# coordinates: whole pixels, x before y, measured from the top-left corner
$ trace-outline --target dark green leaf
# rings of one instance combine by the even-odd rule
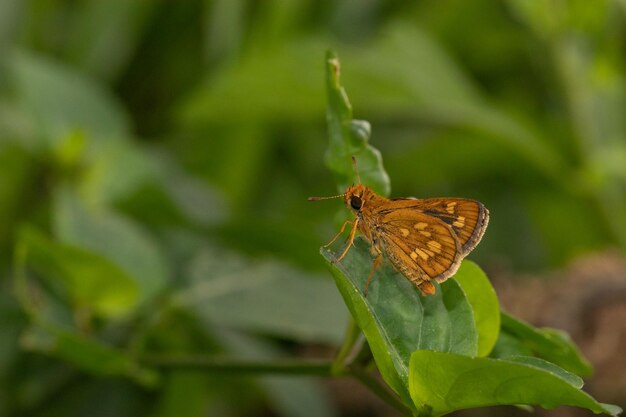
[[[153,371],[142,367],[126,354],[100,342],[54,326],[42,324],[34,324],[26,333],[22,335],[21,342],[24,347],[30,350],[41,352],[64,360],[71,363],[82,370],[95,375],[106,376],[116,375],[129,377],[144,385],[154,385],[157,380],[157,374]]]
[[[102,208],[89,210],[82,201],[67,188],[60,188],[56,194],[54,209],[56,235],[61,241],[93,251],[107,258],[121,268],[134,280],[141,291],[139,295],[142,302],[153,297],[165,286],[168,272],[163,255],[151,237],[133,221],[113,212]]]
[[[533,352],[528,348],[524,346],[522,341],[516,337],[503,331],[500,331],[499,336],[496,343],[489,356],[495,358],[505,358],[517,356],[533,356]]]
[[[207,249],[199,252],[191,265],[189,273],[193,281],[191,285],[176,297],[176,304],[194,309],[207,323],[270,334],[289,339],[313,342],[340,343],[346,324],[347,312],[331,281],[322,277],[314,276],[276,262],[253,263],[236,254],[217,249]]]
[[[586,376],[592,374],[592,367],[566,333],[555,329],[548,328],[538,329],[533,327],[527,323],[513,317],[503,312],[501,315],[502,323],[502,333],[517,340],[518,344],[518,348],[513,348],[511,341],[507,344],[508,349],[497,351],[495,357],[506,358],[510,355],[526,355],[530,352],[539,357],[555,364],[571,372],[580,376]],[[521,346],[522,351],[518,350]]]
[[[584,381],[578,376],[563,369],[552,363],[536,357],[528,356],[511,356],[506,358],[506,360],[531,366],[542,369],[546,371],[554,374],[567,381],[571,385],[579,389],[583,388]]]
[[[73,246],[56,243],[48,239],[39,232],[31,228],[23,228],[20,233],[18,246],[21,253],[26,253],[26,263],[37,271],[41,277],[62,286],[67,296],[74,307],[86,307],[92,310],[95,314],[106,317],[114,317],[127,314],[136,306],[138,299],[138,290],[136,282],[116,265],[104,258],[86,250]]]
[[[363,293],[365,283],[373,262],[367,243],[362,238],[356,238],[354,246],[340,263],[336,263],[337,254],[325,249],[321,251],[327,262],[343,297],[357,323],[365,334],[379,369],[384,379],[403,399],[407,400],[408,365],[411,353],[419,349],[429,349],[466,355],[476,355],[478,339],[471,306],[462,289],[455,280],[451,279],[439,286],[435,295],[425,297],[402,275],[394,271],[390,265],[384,265],[375,272],[367,298]]]
[[[537,362],[525,363],[488,358],[472,358],[455,354],[420,350],[413,353],[410,365],[410,392],[416,406],[429,410],[434,417],[457,410],[485,406],[511,404],[538,405],[549,409],[564,405],[586,408],[596,413],[604,413],[616,416],[621,411],[618,407],[599,403],[590,396],[570,383],[572,378],[563,379],[563,371],[552,372],[543,366],[537,366]]]

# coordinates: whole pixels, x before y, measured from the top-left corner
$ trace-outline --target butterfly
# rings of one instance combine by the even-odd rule
[[[401,273],[420,290],[423,295],[434,294],[436,289],[432,281],[442,282],[454,275],[457,271],[463,259],[477,246],[485,232],[489,219],[489,212],[483,204],[475,200],[460,198],[433,198],[421,199],[409,198],[387,199],[361,183],[356,166],[356,159],[352,158],[358,184],[349,186],[343,194],[330,197],[309,197],[310,201],[344,197],[345,204],[355,215],[354,219],[345,221],[337,234],[325,247],[330,246],[344,231],[347,225],[351,225],[347,246],[337,259],[338,263],[344,258],[353,244],[357,230],[370,243],[371,251],[375,259],[367,280],[364,292],[366,296],[374,272],[386,256],[395,269]]]

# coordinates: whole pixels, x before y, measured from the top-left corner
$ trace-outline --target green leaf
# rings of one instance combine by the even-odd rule
[[[73,246],[53,242],[34,229],[26,226],[19,233],[17,252],[26,254],[27,264],[37,271],[41,277],[61,286],[74,307],[89,307],[95,314],[105,317],[117,317],[127,314],[136,306],[138,299],[138,289],[135,281],[116,265],[104,258],[86,250]]]
[[[18,104],[34,123],[37,134],[43,141],[41,145],[56,144],[73,131],[80,130],[86,132],[88,137],[96,139],[108,139],[124,137],[130,133],[129,121],[121,106],[110,92],[88,77],[61,64],[24,51],[18,51],[8,59],[10,80],[14,88]]]
[[[468,260],[464,260],[461,265],[454,278],[461,286],[472,308],[478,334],[478,356],[485,356],[490,353],[497,341],[500,330],[500,308],[497,296],[487,277],[478,265]]]
[[[107,258],[125,271],[136,283],[140,291],[140,300],[145,301],[154,297],[166,284],[168,272],[163,255],[153,239],[133,221],[114,212],[105,210],[101,208],[89,210],[79,198],[72,193],[70,189],[62,187],[56,192],[54,202],[54,217],[56,236],[65,243],[72,244],[95,252]]]
[[[512,361],[488,358],[472,358],[455,354],[421,350],[413,353],[410,364],[410,390],[411,396],[417,406],[430,411],[429,415],[438,416],[457,410],[485,406],[512,404],[538,405],[548,409],[564,405],[586,408],[596,413],[604,413],[616,416],[621,411],[618,407],[600,403],[571,383],[571,378],[563,378],[563,371],[553,372],[542,366],[537,366],[536,362],[522,363]]]
[[[194,282],[175,297],[176,304],[194,310],[207,324],[231,327],[299,341],[336,344],[340,343],[347,320],[346,310],[331,281],[322,277],[311,275],[277,262],[252,263],[236,254],[213,248],[206,248],[199,252],[190,265],[189,274]]]
[[[326,164],[335,175],[338,186],[339,192],[344,192],[347,187],[357,182],[351,160],[353,155],[356,159],[361,181],[378,193],[387,196],[390,192],[390,183],[389,178],[383,167],[381,153],[368,143],[371,133],[371,127],[367,121],[353,119],[351,106],[344,88],[340,84],[339,76],[340,72],[339,60],[334,52],[328,51],[326,57],[326,81],[328,101],[327,118],[330,142],[325,158]]]
[[[363,293],[365,283],[373,262],[368,245],[362,238],[357,238],[346,256],[340,263],[336,263],[337,254],[325,249],[321,251],[329,266],[338,287],[359,327],[363,330],[379,369],[386,382],[409,404],[407,392],[409,361],[412,352],[419,349],[427,349],[469,355],[476,355],[478,346],[478,338],[470,304],[461,287],[455,280],[451,279],[439,286],[436,295],[423,297],[415,287],[402,275],[396,272],[388,265],[384,265],[375,272],[367,298]]]
[[[506,358],[506,360],[531,366],[542,369],[557,375],[561,378],[565,380],[571,385],[579,389],[583,388],[584,381],[578,376],[563,369],[552,363],[536,357],[528,356],[511,356]]]
[[[533,352],[527,347],[523,343],[520,339],[504,331],[501,330],[497,341],[489,356],[495,358],[505,358],[517,356],[533,356]]]
[[[556,364],[562,368],[567,370],[580,376],[587,376],[592,373],[592,369],[591,365],[584,357],[576,346],[565,332],[555,329],[548,328],[538,329],[521,320],[515,318],[503,312],[501,313],[502,327],[501,332],[517,340],[518,344],[517,348],[514,349],[510,339],[507,345],[508,349],[496,351],[494,357],[506,358],[510,355],[527,355],[530,351],[536,356]],[[519,352],[520,346],[523,350]]]
[[[158,375],[152,370],[144,368],[124,353],[100,342],[48,324],[33,324],[22,336],[20,340],[23,347],[30,350],[39,352],[59,358],[72,364],[80,369],[93,375],[106,376],[127,376],[146,386],[152,386],[156,383]]]

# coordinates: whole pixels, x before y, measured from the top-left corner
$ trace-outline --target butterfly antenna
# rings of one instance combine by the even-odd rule
[[[353,154],[352,159],[352,163],[354,170],[355,173],[359,184],[361,184],[361,182],[357,166],[357,164],[355,156]]]
[[[347,194],[343,193],[345,194],[335,195],[337,196],[319,197],[308,197],[308,201],[315,201],[331,199],[343,197]]]

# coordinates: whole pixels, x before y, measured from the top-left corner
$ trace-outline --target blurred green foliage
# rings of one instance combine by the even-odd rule
[[[522,270],[558,266],[585,252],[615,246],[626,247],[625,2],[616,0],[468,2],[460,0],[402,2],[193,0],[187,2],[20,0],[1,0],[0,9],[0,415],[156,415],[259,414],[260,404],[284,416],[337,416],[324,391],[312,381],[271,377],[256,380],[175,370],[162,374],[137,360],[145,352],[197,352],[254,359],[282,357],[296,352],[300,343],[339,344],[348,314],[318,255],[318,246],[333,234],[331,219],[338,204],[307,203],[306,196],[333,194],[333,181],[322,160],[327,143],[323,59],[327,48],[337,49],[356,118],[372,122],[370,143],[382,151],[395,196],[460,196],[481,199],[492,213],[489,231],[472,256],[483,264],[500,261]]]

